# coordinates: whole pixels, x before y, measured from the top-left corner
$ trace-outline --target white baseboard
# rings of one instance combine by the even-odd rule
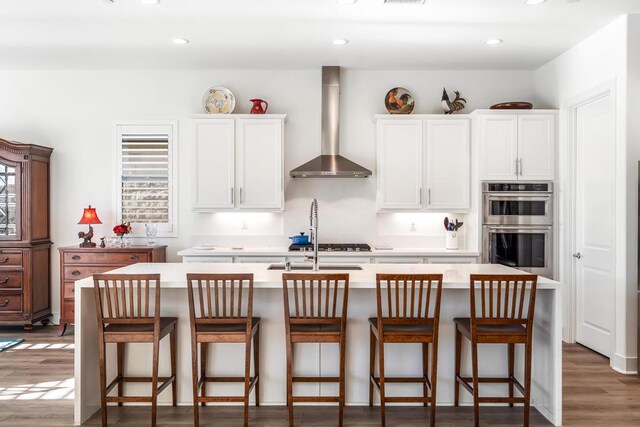
[[[610,358],[610,366],[616,371],[623,374],[629,375],[633,374],[637,374],[638,366],[637,357],[627,357],[616,353]]]

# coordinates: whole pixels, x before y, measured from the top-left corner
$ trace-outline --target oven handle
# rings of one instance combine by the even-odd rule
[[[501,200],[524,201],[548,201],[552,200],[552,195],[549,193],[545,195],[541,195],[538,193],[531,193],[528,195],[521,193],[501,193],[499,194],[485,193],[488,200]]]
[[[506,232],[524,234],[529,234],[536,231],[551,232],[554,226],[522,225],[515,225],[513,226],[486,226],[489,233],[494,232]]]

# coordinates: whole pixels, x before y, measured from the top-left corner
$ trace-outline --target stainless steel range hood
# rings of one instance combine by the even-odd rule
[[[364,178],[372,175],[371,171],[351,161],[339,154],[339,132],[340,110],[339,106],[340,86],[340,67],[334,66],[324,66],[322,70],[322,115],[321,138],[321,155],[302,165],[290,171],[290,176],[294,178]]]

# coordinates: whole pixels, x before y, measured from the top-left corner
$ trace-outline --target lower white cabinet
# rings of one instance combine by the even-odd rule
[[[182,256],[182,263],[233,263],[234,261],[233,257],[227,256]]]
[[[427,258],[427,263],[430,264],[473,264],[478,263],[478,257],[463,257],[451,256],[449,257],[431,257]]]
[[[424,264],[424,258],[420,257],[379,257],[372,259],[373,263],[378,264]]]
[[[251,256],[243,256],[241,257],[236,257],[235,260],[236,263],[285,263],[285,257],[273,257]]]

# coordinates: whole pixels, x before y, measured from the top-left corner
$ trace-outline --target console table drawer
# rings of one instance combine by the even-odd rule
[[[65,264],[89,264],[98,265],[96,264],[126,265],[141,262],[148,262],[149,258],[149,254],[140,252],[92,252],[90,253],[77,251],[79,252],[65,252],[63,256],[63,260]]]
[[[7,290],[22,289],[22,271],[0,271],[0,290]]]
[[[0,267],[14,267],[18,266],[18,267],[22,266],[22,260],[23,256],[22,251],[14,251],[0,250]]]
[[[22,294],[0,294],[0,313],[18,313],[22,312]]]
[[[120,267],[116,265],[109,266],[64,266],[63,279],[66,281],[74,281],[89,277],[93,275],[110,271]]]

